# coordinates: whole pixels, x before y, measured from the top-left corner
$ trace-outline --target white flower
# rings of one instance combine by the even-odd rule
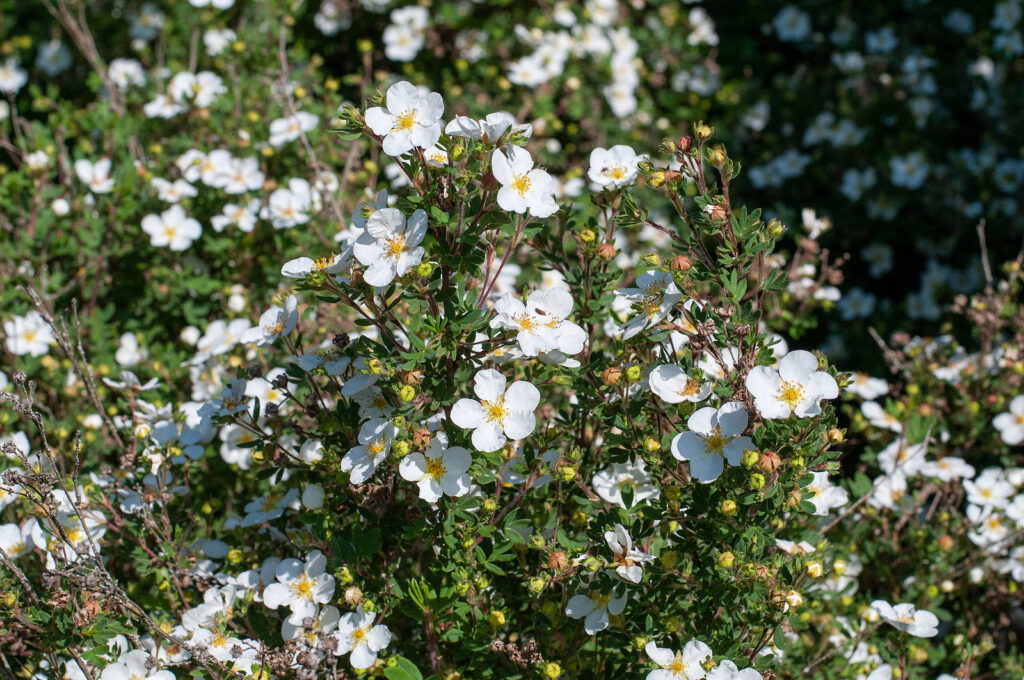
[[[675,364],[662,364],[652,370],[649,376],[649,383],[652,391],[665,402],[675,404],[686,401],[694,403],[702,401],[708,397],[712,389],[712,382],[701,382],[688,376],[682,368]]]
[[[390,156],[399,156],[415,148],[429,148],[437,143],[441,134],[441,119],[444,109],[444,104],[440,94],[432,92],[425,96],[420,96],[418,88],[406,81],[402,81],[391,86],[387,91],[386,100],[387,107],[373,107],[367,110],[365,118],[367,124],[375,134],[384,138],[382,143],[383,151]]]
[[[761,680],[763,676],[754,668],[750,667],[740,670],[731,660],[723,660],[707,674],[707,680]]]
[[[496,145],[507,131],[511,128],[513,134],[518,134],[527,139],[532,136],[532,124],[517,125],[515,118],[511,113],[501,111],[488,114],[483,120],[477,120],[464,116],[458,116],[448,123],[444,131],[450,136],[480,140],[485,144]]]
[[[705,483],[713,482],[722,474],[725,460],[734,466],[739,465],[745,450],[754,448],[751,438],[741,435],[748,425],[749,415],[741,402],[728,402],[719,409],[707,407],[698,410],[689,417],[687,424],[690,431],[678,433],[671,443],[671,454],[679,460],[690,461],[690,475]]]
[[[528,212],[537,218],[545,218],[557,212],[558,206],[554,199],[553,181],[547,171],[533,168],[533,161],[528,151],[518,147],[508,147],[507,155],[500,150],[495,150],[492,155],[492,169],[494,176],[501,185],[497,197],[497,202],[502,209],[520,214]]]
[[[158,670],[159,666],[152,663],[152,656],[145,650],[131,650],[120,656],[118,661],[107,665],[103,670],[100,676],[100,680],[141,680],[145,678],[151,678],[155,680],[175,680],[175,676],[170,671],[164,670]]]
[[[281,187],[273,191],[268,198],[267,205],[260,213],[264,219],[269,219],[276,229],[287,229],[308,222],[310,218],[308,211],[312,208],[313,200],[311,187],[307,181],[300,178],[291,178],[287,187]]]
[[[598,632],[607,628],[610,623],[609,616],[616,616],[622,613],[626,604],[628,593],[624,593],[621,597],[614,597],[614,593],[607,595],[603,595],[597,591],[586,595],[582,594],[575,595],[568,601],[565,611],[569,616],[575,619],[584,619],[584,629],[590,635],[594,635]]]
[[[1024,395],[1018,395],[1010,402],[1008,411],[997,415],[993,420],[993,425],[1000,432],[1000,436],[1004,442],[1012,446],[1024,442]]]
[[[354,484],[361,484],[370,478],[378,465],[385,459],[390,449],[392,442],[399,430],[385,418],[376,418],[367,421],[362,425],[358,437],[359,445],[349,450],[341,461],[341,469],[350,473],[350,481]]]
[[[110,177],[111,161],[107,158],[102,158],[94,163],[86,159],[80,159],[74,163],[74,170],[79,180],[88,186],[90,191],[97,194],[109,193],[115,185],[114,179]]]
[[[189,72],[180,72],[174,75],[168,84],[168,94],[176,104],[191,102],[196,108],[207,108],[211,105],[218,95],[225,93],[227,89],[219,76],[209,71],[204,71],[197,74]]]
[[[180,205],[175,204],[159,215],[147,215],[142,220],[142,230],[150,236],[150,244],[156,247],[168,246],[171,251],[183,251],[189,248],[194,240],[198,239],[202,232],[202,227],[198,221],[188,216]]]
[[[872,377],[865,373],[859,372],[855,372],[851,374],[850,383],[846,389],[863,399],[870,400],[875,399],[886,394],[889,389],[889,385],[884,379]]]
[[[0,525],[0,547],[13,559],[17,559],[32,552],[35,546],[33,534],[38,528],[35,520],[28,520],[21,526],[12,523]]]
[[[24,317],[16,316],[9,320],[3,322],[4,334],[6,338],[6,346],[11,353],[19,356],[28,354],[35,357],[42,356],[48,353],[50,344],[55,340],[50,327],[43,318],[36,310],[29,310]]]
[[[10,57],[0,64],[0,92],[13,96],[28,82],[28,75],[26,71],[20,68],[18,59],[14,57]]]
[[[925,443],[908,444],[904,437],[900,437],[888,445],[878,454],[878,465],[885,473],[891,473],[897,470],[907,476],[912,476],[918,473],[925,463],[926,447]]]
[[[594,491],[606,502],[619,505],[625,508],[622,496],[622,488],[627,484],[633,489],[633,503],[637,504],[649,498],[657,499],[660,495],[658,487],[651,483],[651,478],[642,461],[638,459],[634,464],[629,462],[612,464],[611,467],[594,473],[593,482]]]
[[[938,460],[926,462],[920,467],[920,473],[926,476],[935,477],[944,482],[948,482],[958,479],[973,477],[975,473],[975,468],[966,462],[963,458],[952,456],[946,456]]]
[[[809,14],[792,5],[787,5],[781,9],[771,22],[780,41],[787,42],[800,42],[810,34],[812,26]]]
[[[272,121],[269,128],[270,135],[269,142],[271,146],[280,147],[287,143],[298,139],[304,133],[315,129],[319,121],[318,117],[308,112],[299,111],[289,116]]]
[[[427,232],[428,225],[426,212],[419,208],[408,218],[397,208],[382,208],[377,210],[367,219],[366,230],[357,240],[353,247],[353,253],[358,261],[368,268],[363,272],[363,280],[370,285],[381,287],[388,285],[398,276],[403,276],[411,269],[420,263],[425,251],[420,244]]]
[[[673,653],[670,649],[658,647],[653,641],[647,643],[644,650],[647,655],[660,669],[648,672],[645,680],[698,680],[705,677],[705,671],[702,664],[712,656],[712,650],[704,643],[697,640],[691,640],[684,647],[682,651]]]
[[[676,302],[682,298],[682,294],[673,282],[671,273],[659,271],[647,271],[638,277],[633,287],[616,290],[617,297],[639,307],[639,313],[623,326],[623,339],[628,340],[644,330],[653,326],[661,321],[669,314]]]
[[[357,611],[348,613],[343,616],[333,637],[337,640],[336,655],[350,653],[350,663],[354,669],[367,669],[375,663],[377,653],[384,649],[390,643],[391,635],[390,631],[385,625],[373,625],[374,617],[372,613],[364,612],[361,606]]]
[[[285,278],[303,279],[313,272],[323,271],[328,274],[336,274],[342,271],[348,266],[350,259],[341,254],[337,254],[332,257],[325,257],[314,260],[308,257],[301,257],[288,261],[282,266],[281,273]]]
[[[803,350],[794,350],[781,359],[778,371],[764,366],[755,366],[746,378],[746,387],[755,400],[755,405],[764,419],[786,418],[794,414],[801,418],[821,414],[820,399],[835,399],[838,395],[838,386],[834,378],[822,371],[818,371],[818,358],[811,353]]]
[[[119,342],[119,346],[115,354],[115,359],[119,365],[129,367],[144,361],[148,358],[148,352],[145,348],[141,348],[134,333],[123,333]]]
[[[646,154],[638,156],[632,148],[626,145],[616,145],[608,149],[598,147],[591,152],[588,176],[594,182],[603,187],[623,187],[633,183],[639,171],[638,164],[647,158]]]
[[[181,179],[176,180],[172,182],[162,178],[153,178],[151,181],[152,186],[157,190],[159,199],[168,203],[178,203],[182,198],[195,197],[198,193],[197,189],[186,181]]]
[[[430,503],[435,503],[443,496],[460,497],[468,492],[473,478],[467,472],[472,462],[471,454],[462,447],[447,448],[447,437],[443,432],[437,432],[433,436],[429,445],[424,453],[414,452],[402,459],[399,466],[399,473],[406,480],[418,483],[420,498]]]
[[[534,412],[539,403],[540,393],[534,385],[525,381],[516,381],[506,388],[506,378],[495,369],[486,369],[476,373],[474,391],[480,401],[467,398],[460,399],[451,409],[451,420],[460,427],[473,430],[472,443],[480,451],[489,452],[499,450],[509,438],[516,440],[524,439],[532,433],[536,424]]]
[[[883,600],[875,600],[870,605],[879,615],[885,621],[896,628],[913,636],[929,638],[937,635],[938,618],[932,613],[926,610],[917,610],[912,603],[903,603],[892,605]]]
[[[813,479],[807,490],[812,493],[808,500],[815,506],[814,516],[826,516],[832,508],[838,508],[848,503],[848,494],[846,490],[830,483],[827,472],[823,471],[812,472]]]
[[[258,325],[245,330],[241,335],[240,342],[247,344],[256,343],[261,347],[273,344],[279,337],[288,335],[294,330],[298,322],[299,314],[297,308],[297,296],[291,295],[286,300],[283,307],[273,306],[268,309],[261,315]]]
[[[293,558],[283,559],[277,566],[275,573],[277,583],[272,583],[265,588],[262,596],[264,604],[272,610],[286,604],[295,616],[315,616],[317,604],[326,604],[332,599],[335,588],[335,578],[326,572],[327,559],[319,550],[315,550],[307,556],[306,562]]]
[[[247,205],[240,205],[228,203],[224,205],[222,214],[211,217],[211,225],[216,232],[221,233],[228,225],[236,225],[240,231],[247,233],[254,231],[260,207],[260,199],[251,199]]]
[[[604,532],[604,536],[609,548],[612,552],[617,574],[623,580],[636,584],[641,583],[643,564],[654,559],[654,556],[633,548],[632,540],[627,531],[621,524],[616,524],[614,530]]]
[[[561,288],[548,288],[535,291],[528,297],[525,304],[508,292],[494,304],[496,316],[490,323],[490,327],[516,330],[519,346],[525,356],[532,357],[544,352],[557,351],[570,356],[582,351],[587,340],[586,332],[578,325],[566,320],[573,308],[573,298],[569,292]]]

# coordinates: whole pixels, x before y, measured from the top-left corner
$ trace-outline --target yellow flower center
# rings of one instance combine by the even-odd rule
[[[514,318],[521,331],[532,332],[536,329],[538,325],[535,319],[530,315],[525,313],[514,317]]]
[[[290,584],[290,589],[297,598],[311,599],[312,592],[314,584],[312,580],[307,576],[304,575]]]
[[[485,412],[485,416],[488,421],[501,423],[508,415],[510,411],[505,407],[504,400],[504,396],[495,401],[483,401],[482,405]]]
[[[364,642],[368,634],[368,630],[363,628],[358,628],[352,633],[353,640],[356,644]]]
[[[426,463],[427,471],[427,475],[435,480],[439,480],[447,471],[442,458],[437,458],[435,459],[427,459]]]
[[[1015,424],[1024,426],[1024,414],[1019,414],[1014,416],[1014,420]]]
[[[678,392],[681,396],[687,397],[692,396],[698,393],[701,384],[696,380],[692,378],[687,378],[687,381],[683,389]]]
[[[406,250],[405,238],[405,234],[398,236],[386,239],[385,257],[398,257]]]
[[[385,439],[382,437],[373,441],[366,446],[367,450],[371,455],[375,456],[381,453],[385,448],[386,444]]]
[[[805,392],[805,388],[801,385],[795,382],[786,381],[782,381],[777,394],[777,398],[792,409],[794,409],[802,402]]]
[[[30,343],[36,340],[38,332],[34,330],[29,330],[24,333],[24,337],[25,341]]]
[[[331,265],[333,261],[333,257],[320,257],[313,263],[312,268],[315,271],[320,271],[326,268]]]
[[[406,110],[396,116],[392,131],[410,131],[415,124],[415,111],[410,111]]]
[[[677,652],[675,657],[672,663],[667,669],[676,674],[682,674],[685,672],[686,666],[682,659],[681,653]]]
[[[626,174],[624,169],[620,167],[616,166],[607,170],[607,174],[611,177],[616,180],[620,180],[625,177]]]
[[[531,185],[531,181],[527,174],[516,176],[511,185],[513,189],[522,195],[529,191]]]
[[[720,426],[715,426],[709,435],[702,435],[698,434],[705,443],[705,453],[715,453],[722,456],[722,451],[725,446],[735,438],[723,436]]]

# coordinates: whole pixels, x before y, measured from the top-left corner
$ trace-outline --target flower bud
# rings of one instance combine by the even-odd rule
[[[586,243],[590,243],[596,240],[596,234],[593,230],[589,229],[584,229],[580,234],[581,240]]]
[[[547,580],[541,577],[534,577],[529,579],[528,584],[528,589],[530,593],[537,595],[541,593],[546,586]]]
[[[376,611],[376,605],[373,601],[368,599],[364,599],[361,603],[362,608],[365,612],[372,613]]]
[[[795,608],[801,606],[804,601],[802,596],[797,590],[791,590],[786,593],[785,600],[786,604],[791,608]]]
[[[347,604],[352,607],[356,607],[363,601],[363,594],[360,588],[352,586],[344,590],[344,599]]]
[[[370,373],[375,374],[380,374],[383,370],[383,366],[379,359],[374,358],[367,363]]]
[[[667,500],[674,501],[678,500],[681,496],[681,490],[676,486],[667,486],[663,488],[663,493]]]
[[[954,546],[954,540],[951,536],[947,534],[940,537],[938,541],[938,545],[940,550],[947,551],[951,550]]]
[[[463,597],[470,591],[471,585],[468,580],[462,580],[457,582],[455,588],[456,593],[461,597]]]
[[[663,568],[667,570],[672,570],[678,565],[678,554],[670,549],[662,552],[659,559]]]
[[[723,148],[716,148],[709,151],[708,156],[709,161],[716,166],[720,166],[726,162],[726,154]]]
[[[560,551],[551,554],[548,558],[548,566],[555,571],[561,571],[567,568],[569,563],[566,554]]]
[[[338,581],[342,585],[346,585],[350,583],[354,580],[350,570],[346,567],[342,567],[335,572],[335,576]]]
[[[410,403],[416,396],[417,392],[415,388],[411,385],[406,384],[402,386],[399,391],[399,396],[403,403]]]
[[[661,260],[659,255],[655,253],[652,253],[645,256],[642,261],[644,265],[652,267],[659,267],[661,264]]]
[[[411,444],[406,440],[396,440],[392,445],[392,450],[394,457],[399,459],[405,457],[411,451]]]
[[[626,376],[629,381],[633,382],[637,382],[641,379],[642,375],[642,369],[639,365],[635,364],[628,367],[626,371]]]
[[[736,501],[729,499],[723,501],[720,505],[719,510],[724,516],[730,517],[737,512],[737,506]]]
[[[818,578],[822,576],[824,570],[822,565],[819,561],[815,561],[806,565],[806,571],[808,575],[812,578]]]
[[[832,569],[834,573],[838,576],[842,576],[846,571],[848,566],[846,560],[838,559],[834,561]]]
[[[647,180],[650,187],[655,189],[661,187],[665,183],[666,177],[666,173],[663,171],[655,171],[649,176]]]
[[[785,231],[785,227],[778,219],[774,218],[768,223],[767,228],[768,234],[773,238],[779,238]]]
[[[711,137],[713,133],[712,127],[702,123],[695,126],[694,132],[698,139],[705,140]]]
[[[758,468],[764,472],[771,474],[778,470],[778,469],[781,464],[781,458],[773,451],[762,451],[758,460]]]
[[[544,676],[550,680],[556,680],[561,676],[562,672],[558,663],[550,662],[544,665],[543,672]]]
[[[139,423],[134,430],[134,436],[138,439],[144,439],[150,436],[151,431],[151,427],[146,423]]]
[[[492,626],[496,628],[501,626],[505,624],[506,620],[505,616],[503,612],[499,610],[492,610],[489,614],[488,618],[489,622]]]
[[[413,443],[418,448],[426,448],[431,443],[432,436],[429,430],[425,428],[419,428],[413,434]]]
[[[760,458],[760,453],[756,450],[752,449],[744,450],[742,461],[742,465],[747,468],[751,468],[759,462]]]
[[[750,478],[750,487],[755,490],[759,490],[763,489],[766,484],[766,479],[763,474],[757,473],[753,473]]]
[[[726,569],[731,569],[735,561],[735,555],[730,551],[719,554],[717,562],[719,566]]]
[[[675,143],[675,145],[678,151],[684,153],[688,152],[692,145],[693,141],[691,137],[684,135],[678,139]]]
[[[692,266],[692,262],[690,258],[684,255],[678,255],[672,259],[669,266],[672,271],[687,272]]]
[[[417,266],[416,270],[416,274],[421,277],[429,277],[433,271],[434,265],[428,262],[424,262]]]
[[[659,451],[661,447],[660,441],[656,438],[652,436],[645,437],[644,447],[647,452],[652,453]]]
[[[844,441],[844,435],[843,431],[838,428],[830,428],[827,433],[827,438],[829,442],[834,443],[840,443]]]
[[[605,385],[610,386],[614,386],[620,383],[622,375],[622,369],[616,366],[612,366],[605,369],[602,375],[602,380]]]
[[[577,472],[576,468],[572,466],[566,465],[559,469],[558,474],[561,479],[566,482],[571,482],[576,478]]]
[[[617,252],[613,244],[607,243],[602,243],[598,248],[598,256],[606,261],[610,261],[616,256]]]

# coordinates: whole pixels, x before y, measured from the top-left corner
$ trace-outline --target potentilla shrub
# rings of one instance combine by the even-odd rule
[[[47,436],[47,405],[35,401],[36,385],[20,372],[4,399],[26,426],[4,442],[2,563],[5,658],[24,671],[84,677],[358,677],[369,673],[390,678],[569,677],[730,678],[836,676],[855,663],[857,675],[918,677],[959,664],[960,644],[927,647],[941,631],[938,617],[902,596],[919,590],[906,581],[855,578],[873,571],[865,556],[887,527],[835,482],[843,434],[833,406],[848,378],[816,353],[786,347],[766,328],[788,283],[774,244],[786,228],[734,203],[735,164],[704,124],[646,154],[621,145],[591,153],[591,209],[555,201],[552,179],[527,150],[535,131],[506,113],[479,120],[446,117],[443,96],[399,81],[362,108],[344,108],[337,144],[377,144],[400,168],[408,184],[358,205],[340,247],[281,262],[282,287],[259,318],[242,330],[229,359],[200,341],[189,364],[220,379],[216,395],[148,402],[158,383],[127,372],[103,382],[115,397],[102,404],[76,333],[42,304],[18,335],[30,352],[47,332],[66,354],[101,409],[93,423],[105,436],[90,447],[77,433],[59,444]],[[623,258],[643,228],[665,235],[660,250]],[[666,199],[676,214],[656,222],[645,205]],[[835,527],[871,526],[859,548]]]

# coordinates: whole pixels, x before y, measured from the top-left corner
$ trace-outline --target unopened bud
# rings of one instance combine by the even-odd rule
[[[770,474],[775,472],[779,467],[781,463],[781,459],[778,454],[773,451],[764,451],[760,454],[757,465],[759,469]]]
[[[605,385],[610,386],[614,386],[620,383],[622,376],[622,369],[616,366],[612,366],[605,369],[602,375],[602,380]]]
[[[596,234],[593,230],[589,229],[584,229],[580,234],[581,240],[586,243],[590,243],[596,240]]]
[[[544,676],[550,680],[556,680],[561,676],[562,672],[558,663],[550,662],[544,665],[543,672]]]
[[[399,391],[399,396],[401,400],[405,403],[410,403],[416,396],[417,392],[415,388],[411,385],[408,384],[401,387]]]
[[[705,124],[701,123],[695,127],[694,132],[697,137],[701,140],[705,140],[711,137],[713,133],[713,129],[709,126]]]
[[[757,473],[753,473],[750,478],[750,487],[755,490],[763,489],[766,484],[766,479],[763,474]]]
[[[607,243],[603,243],[598,248],[598,256],[607,261],[612,260],[616,256],[617,252],[613,244]]]
[[[644,257],[642,261],[644,265],[654,267],[659,267],[661,263],[660,255],[653,253]]]
[[[652,453],[659,451],[661,447],[660,441],[656,438],[652,436],[647,436],[644,442],[644,447],[647,452]]]
[[[723,500],[718,510],[724,515],[728,517],[734,515],[737,511],[737,503],[733,500]]]
[[[560,571],[566,569],[568,566],[568,558],[564,552],[553,552],[548,559],[548,566],[555,571]]]
[[[817,561],[815,561],[806,565],[806,571],[808,575],[812,578],[818,578],[822,576],[823,572],[823,567],[821,563]]]
[[[674,271],[685,272],[689,270],[692,266],[692,262],[690,258],[684,255],[678,255],[671,260],[670,265],[670,269]]]
[[[748,449],[743,452],[742,464],[744,467],[751,468],[757,464],[760,458],[760,453],[756,450],[752,449]]]
[[[395,458],[403,458],[410,452],[411,448],[410,442],[406,440],[398,440],[392,443],[392,451]]]
[[[719,566],[726,569],[731,569],[735,561],[735,557],[731,550],[720,554],[717,561]]]
[[[499,627],[505,624],[506,620],[505,616],[503,612],[499,610],[494,610],[489,613],[489,620],[490,624],[494,627]]]
[[[834,443],[840,443],[844,441],[844,435],[843,431],[838,428],[830,428],[827,433],[827,438],[829,442]]]

